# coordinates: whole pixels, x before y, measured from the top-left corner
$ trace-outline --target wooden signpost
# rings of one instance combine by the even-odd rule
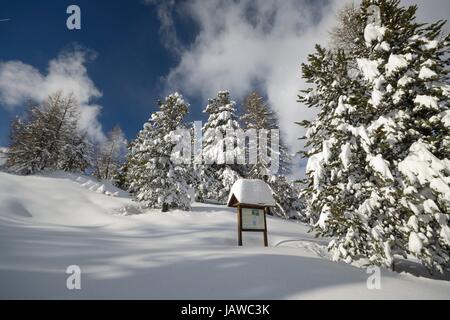
[[[233,186],[231,190],[228,202],[228,207],[237,207],[238,241],[238,245],[242,247],[242,232],[262,232],[264,237],[264,246],[268,247],[268,237],[266,216],[270,207],[275,206],[275,202],[272,196],[271,191],[267,184],[261,180],[240,179]]]
[[[238,205],[238,242],[239,246],[242,246],[242,232],[263,232],[264,238],[264,246],[268,246],[267,226],[266,219],[266,207],[260,207],[247,205]]]

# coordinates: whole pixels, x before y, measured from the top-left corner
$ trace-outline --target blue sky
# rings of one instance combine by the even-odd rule
[[[20,62],[41,76],[34,82],[49,82],[48,86],[56,90],[56,84],[45,77],[50,77],[49,64],[63,53],[82,51],[86,53],[79,67],[86,68],[86,74],[75,81],[92,81],[91,85],[99,94],[90,94],[85,105],[102,108],[95,120],[101,125],[101,131],[106,132],[116,124],[121,126],[129,139],[133,138],[154,109],[157,101],[171,91],[179,90],[191,104],[190,120],[205,120],[201,111],[209,98],[219,90],[228,89],[239,103],[245,94],[257,87],[263,95],[268,96],[266,82],[269,76],[261,75],[257,70],[271,69],[275,62],[271,57],[252,59],[253,51],[260,43],[252,43],[252,39],[234,38],[234,33],[222,30],[229,29],[230,19],[240,11],[245,12],[245,17],[239,17],[242,21],[233,25],[236,35],[250,27],[255,32],[254,39],[258,39],[258,18],[267,12],[282,17],[292,9],[275,0],[269,7],[249,0],[241,3],[214,1],[158,1],[154,0],[76,1],[49,0],[45,1],[18,0],[14,1],[2,1],[0,7],[0,19],[11,19],[0,23],[0,63]],[[0,98],[0,145],[7,145],[10,119],[20,113],[28,100],[41,98],[34,88],[24,89],[11,88],[11,82],[22,83],[28,82],[27,71],[22,64],[23,77],[13,77],[6,80],[9,94],[22,96],[12,104]],[[322,14],[321,8],[327,5],[330,1],[291,0],[286,2],[318,22]],[[81,30],[70,30],[66,29],[67,7],[71,4],[76,4],[82,9]],[[193,41],[198,37],[205,39],[211,38],[212,50],[222,45],[215,37],[225,42],[231,41],[235,47],[229,47],[221,52],[209,52],[203,43]],[[268,20],[262,22],[265,29],[273,30],[272,41],[282,24]],[[299,30],[297,18],[288,17],[286,35]],[[298,79],[301,60],[296,58],[296,62],[291,64],[292,72]],[[290,104],[295,104],[297,89],[292,91]],[[238,62],[246,60],[247,67],[241,68]],[[240,43],[251,45],[240,51]],[[195,70],[198,64],[200,72]]]
[[[86,64],[89,76],[103,94],[96,102],[102,106],[100,121],[106,131],[117,123],[121,125],[129,138],[133,137],[154,108],[160,92],[160,77],[167,73],[174,63],[174,59],[161,44],[158,33],[159,23],[154,6],[148,6],[139,1],[116,0],[112,1],[76,1],[82,12],[82,29],[71,31],[66,28],[66,8],[74,1],[32,1],[18,0],[16,1],[2,1],[0,8],[0,18],[10,18],[8,22],[0,22],[0,61],[18,60],[31,65],[45,73],[49,60],[54,59],[61,51],[72,47],[74,43],[96,53],[97,57]],[[9,119],[18,112],[20,108],[16,108],[12,111],[0,107],[0,145],[5,145],[7,141]]]
[[[305,86],[300,73],[300,66],[317,43],[327,44],[328,32],[336,23],[336,14],[346,1],[340,0],[243,0],[235,1],[213,0],[116,0],[112,1],[102,0],[48,0],[44,1],[22,0],[0,0],[0,19],[11,19],[0,23],[0,146],[8,144],[9,120],[20,113],[28,98],[38,100],[58,89],[73,89],[83,108],[83,123],[92,136],[97,138],[117,124],[123,128],[128,139],[133,139],[151,113],[156,110],[156,101],[172,91],[180,91],[192,105],[189,120],[205,120],[202,110],[207,100],[221,90],[229,90],[233,98],[239,103],[245,94],[256,88],[265,96],[280,117],[280,128],[292,150],[297,152],[303,145],[296,139],[305,132],[293,122],[314,118],[315,110],[303,108],[296,100],[299,90]],[[450,0],[403,0],[404,4],[419,4],[418,17],[422,22],[448,18],[450,11]],[[67,8],[71,3],[81,7],[81,30],[70,31],[66,28]]]

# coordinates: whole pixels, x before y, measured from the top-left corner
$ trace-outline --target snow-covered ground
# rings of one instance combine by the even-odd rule
[[[425,298],[450,299],[450,282],[419,277],[404,273],[399,274],[383,269],[381,273],[381,290],[369,290],[366,284],[368,276],[365,269],[329,261],[323,240],[314,238],[303,224],[268,217],[269,248],[262,247],[262,237],[256,234],[244,235],[244,247],[237,247],[236,220],[235,211],[226,207],[204,204],[194,204],[192,212],[179,212],[161,213],[153,210],[141,214],[127,194],[108,184],[99,183],[90,178],[58,173],[45,176],[23,177],[0,173],[0,298],[58,298],[69,299],[88,298],[187,299],[326,299],[367,298],[384,299],[401,298],[408,299]],[[81,269],[81,290],[67,290],[65,269],[70,265],[78,265]],[[420,267],[409,264],[406,268],[415,273],[421,273]]]

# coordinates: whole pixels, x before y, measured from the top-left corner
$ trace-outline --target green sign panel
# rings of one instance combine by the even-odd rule
[[[242,227],[243,229],[254,230],[265,230],[265,223],[264,210],[260,209],[252,208],[242,208]]]

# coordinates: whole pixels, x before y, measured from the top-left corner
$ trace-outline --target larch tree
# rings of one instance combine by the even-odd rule
[[[277,205],[273,210],[276,215],[286,218],[295,217],[301,217],[302,203],[298,198],[298,189],[293,182],[285,177],[291,173],[292,157],[281,135],[279,125],[277,114],[272,109],[257,92],[252,92],[244,99],[243,108],[243,116],[240,118],[243,123],[243,129],[247,132],[254,129],[254,138],[256,143],[247,143],[247,161],[245,177],[252,179],[261,179],[266,181],[270,187]],[[272,130],[276,130],[277,134],[273,138],[277,140],[276,144],[272,145]],[[257,156],[255,161],[251,161],[250,152]],[[277,165],[271,162],[277,160]],[[263,143],[262,139],[266,139]]]
[[[15,119],[12,124],[10,147],[8,153],[8,161],[7,165],[10,171],[22,174],[32,174],[44,170],[84,171],[90,164],[90,145],[86,138],[85,134],[80,131],[78,124],[80,116],[79,107],[73,95],[64,96],[61,91],[49,96],[42,104],[31,104],[28,108],[24,119]]]
[[[121,166],[127,143],[123,132],[120,126],[116,125],[106,136],[105,141],[103,141],[96,146],[95,163],[94,173],[97,178],[107,180],[111,180],[115,177],[119,170]]]

